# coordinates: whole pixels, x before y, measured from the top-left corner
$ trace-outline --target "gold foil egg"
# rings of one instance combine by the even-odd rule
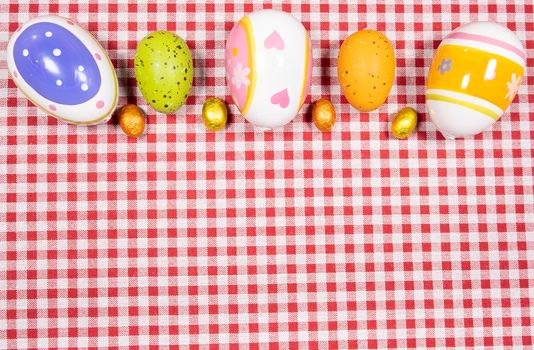
[[[391,125],[391,132],[395,138],[400,139],[404,139],[408,137],[412,133],[415,128],[417,124],[417,112],[413,108],[409,107],[405,107],[398,112],[393,119]]]
[[[128,136],[136,138],[143,134],[145,126],[145,115],[143,111],[137,106],[133,104],[126,104],[119,110],[118,114],[118,118],[120,126],[124,133]]]
[[[217,131],[225,127],[227,120],[227,108],[225,102],[219,98],[213,97],[206,100],[203,106],[202,113],[202,118],[206,128],[212,131]]]
[[[333,105],[329,100],[325,99],[320,99],[315,102],[312,108],[312,119],[314,123],[319,130],[323,132],[330,132],[335,124],[336,118],[336,112]]]

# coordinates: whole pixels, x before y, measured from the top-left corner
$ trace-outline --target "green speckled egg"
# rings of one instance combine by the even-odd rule
[[[193,66],[191,53],[186,43],[183,39],[172,33],[165,31],[159,31],[148,34],[140,41],[137,47],[134,63],[135,65],[135,75],[137,82],[142,94],[147,101],[156,111],[164,113],[172,113],[182,106],[185,102],[190,91],[193,77]]]

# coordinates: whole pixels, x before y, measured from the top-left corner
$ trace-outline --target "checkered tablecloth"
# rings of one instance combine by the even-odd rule
[[[135,348],[234,349],[421,348],[425,347],[532,348],[534,332],[534,6],[530,0],[522,2],[424,3],[313,3],[253,4],[245,2],[129,4],[123,1],[74,3],[53,0],[40,3],[0,2],[0,348]],[[224,42],[235,21],[251,11],[271,7],[293,13],[311,33],[314,60],[312,86],[303,111],[320,96],[331,99],[339,115],[333,133],[320,134],[304,112],[284,128],[273,132],[255,131],[232,106],[229,126],[219,133],[207,132],[200,117],[203,101],[210,96],[230,98],[225,83]],[[115,123],[88,127],[68,125],[47,116],[30,103],[7,76],[5,48],[11,32],[33,16],[55,13],[73,18],[91,32],[106,49],[118,72],[121,104],[132,101],[147,110],[148,134],[137,140],[127,138]],[[464,22],[493,19],[515,31],[527,49],[527,76],[511,108],[490,130],[470,139],[444,140],[425,114],[424,82],[435,48],[446,34]],[[194,55],[195,79],[188,105],[172,115],[158,114],[146,104],[136,86],[132,65],[137,42],[149,32],[164,29],[176,32],[187,41]],[[396,47],[397,77],[387,103],[373,113],[358,113],[342,98],[336,77],[337,49],[349,33],[367,27],[383,31]],[[393,114],[408,104],[420,112],[419,130],[405,141],[390,138],[387,124]]]

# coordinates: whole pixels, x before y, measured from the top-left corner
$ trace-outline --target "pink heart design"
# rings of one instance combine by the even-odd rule
[[[271,98],[271,103],[274,105],[279,105],[283,108],[287,108],[290,102],[287,88],[285,89],[280,91],[274,94]]]
[[[283,40],[279,34],[275,29],[265,40],[264,45],[266,49],[270,49],[274,47],[275,48],[279,50],[283,50],[285,46],[285,44]]]

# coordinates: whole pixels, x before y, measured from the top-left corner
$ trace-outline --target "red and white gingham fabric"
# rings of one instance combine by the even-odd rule
[[[91,0],[80,4],[52,0],[39,4],[14,1],[0,4],[0,349],[86,348],[285,349],[421,348],[425,347],[532,348],[534,332],[534,106],[534,6],[530,0],[463,5],[444,3],[307,3],[178,3],[138,4],[116,1],[106,4]],[[225,37],[242,15],[268,6],[290,12],[310,30],[314,59],[312,87],[303,110],[320,97],[330,98],[338,111],[338,122],[331,134],[318,133],[305,113],[277,132],[257,132],[231,107],[232,117],[225,131],[208,133],[199,118],[203,101],[211,96],[229,97],[225,86],[224,53]],[[95,35],[109,54],[117,70],[121,88],[120,103],[137,103],[148,112],[148,133],[138,140],[128,139],[115,123],[89,127],[68,125],[45,115],[29,102],[8,77],[5,48],[11,32],[32,17],[51,13],[71,17]],[[494,127],[474,138],[446,141],[425,115],[424,82],[435,48],[446,34],[464,22],[494,19],[515,31],[527,49],[527,76],[512,106]],[[152,30],[171,30],[186,39],[194,55],[195,79],[188,105],[172,115],[158,114],[147,106],[136,86],[132,63],[137,41]],[[341,96],[336,76],[337,49],[348,34],[368,26],[386,34],[396,46],[397,78],[388,101],[376,113],[357,113]],[[387,124],[393,113],[409,104],[420,112],[419,131],[404,142],[390,138]]]

